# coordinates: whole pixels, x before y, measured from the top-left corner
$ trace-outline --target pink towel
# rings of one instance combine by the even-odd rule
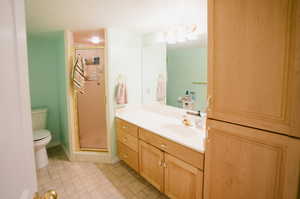
[[[166,82],[164,78],[163,77],[159,77],[158,79],[157,86],[157,90],[156,95],[157,101],[161,102],[165,102],[166,94]]]
[[[117,104],[126,104],[128,103],[127,94],[127,87],[125,82],[119,82],[117,86],[116,99]]]

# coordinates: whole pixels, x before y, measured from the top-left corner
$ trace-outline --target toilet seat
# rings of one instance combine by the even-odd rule
[[[40,141],[47,138],[51,136],[50,132],[46,129],[39,129],[41,130],[37,130],[33,132],[33,139],[35,142]]]

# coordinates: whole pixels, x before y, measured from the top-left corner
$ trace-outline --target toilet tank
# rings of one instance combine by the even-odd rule
[[[32,109],[32,124],[33,130],[35,130],[46,129],[47,125],[47,113],[48,109],[46,108],[41,108],[37,109]]]

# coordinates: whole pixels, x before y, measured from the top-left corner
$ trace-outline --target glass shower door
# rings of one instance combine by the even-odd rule
[[[76,54],[80,54],[81,57],[86,58],[87,62],[85,70],[87,74],[86,73],[87,80],[84,87],[84,93],[77,92],[77,101],[78,123],[79,144],[81,150],[96,150],[100,151],[107,150],[107,138],[106,115],[105,83],[104,60],[104,48],[93,48],[91,49],[76,49]]]

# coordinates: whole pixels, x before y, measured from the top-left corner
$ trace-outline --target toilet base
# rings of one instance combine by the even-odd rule
[[[48,156],[46,151],[46,147],[43,147],[39,149],[40,150],[35,151],[35,157],[36,169],[39,169],[44,167],[48,165]]]

